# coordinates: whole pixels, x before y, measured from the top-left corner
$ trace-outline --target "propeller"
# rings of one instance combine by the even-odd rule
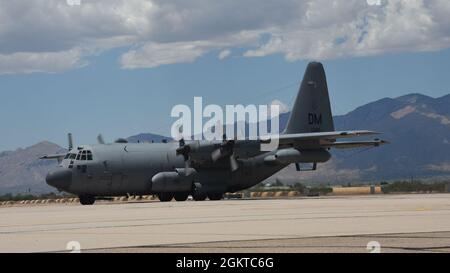
[[[215,150],[211,153],[211,157],[213,161],[214,162],[219,161],[218,160],[227,156],[229,157],[231,171],[233,172],[239,168],[239,165],[235,157],[234,152],[234,147],[235,141],[233,140],[227,140],[226,138],[226,134],[224,134],[222,143],[221,143],[219,148]]]
[[[185,176],[189,176],[191,173],[191,163],[190,156],[191,148],[188,144],[187,146],[183,136],[183,129],[184,131],[183,125],[179,125],[177,128],[177,132],[178,134],[177,139],[179,139],[179,148],[176,149],[176,154],[178,155],[182,155],[184,159],[185,167],[184,165],[184,170]]]
[[[103,138],[102,134],[99,134],[97,137],[97,142],[100,144],[105,144],[105,142]]]
[[[73,148],[73,141],[72,134],[70,133],[68,133],[68,146],[69,150],[72,150]]]
[[[178,155],[182,155],[184,159],[185,165],[185,175],[188,176],[190,175],[190,157],[189,152],[190,154],[191,149],[189,145],[186,145],[184,138],[181,138],[179,141],[179,148],[176,149],[176,154]]]
[[[234,151],[230,156],[229,158],[230,162],[230,167],[232,172],[236,171],[239,167],[239,165],[234,155]]]

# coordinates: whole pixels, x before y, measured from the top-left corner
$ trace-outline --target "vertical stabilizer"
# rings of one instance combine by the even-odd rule
[[[311,62],[308,65],[292,110],[284,133],[289,134],[315,132],[327,132],[334,131],[334,127],[325,73],[322,64],[318,62]]]

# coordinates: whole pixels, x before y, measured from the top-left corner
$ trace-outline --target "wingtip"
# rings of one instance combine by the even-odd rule
[[[385,140],[375,139],[373,140],[377,142],[377,146],[388,144],[390,144],[390,142]]]

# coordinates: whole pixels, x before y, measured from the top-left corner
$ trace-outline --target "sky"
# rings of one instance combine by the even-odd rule
[[[313,60],[322,62],[326,70],[333,114],[344,114],[363,104],[386,97],[396,97],[416,91],[436,98],[450,93],[450,1],[444,0],[370,0],[329,0],[307,1],[279,0],[216,1],[198,0],[81,0],[80,5],[72,5],[77,1],[55,0],[0,0],[0,151],[13,150],[47,140],[66,147],[66,133],[73,132],[75,143],[93,143],[100,132],[107,141],[144,132],[149,132],[169,135],[171,124],[176,120],[170,117],[171,108],[177,104],[193,105],[193,96],[202,96],[205,104],[269,104],[275,101],[288,109],[292,104],[307,63]]]

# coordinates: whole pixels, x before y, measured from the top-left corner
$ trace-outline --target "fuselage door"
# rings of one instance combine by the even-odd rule
[[[119,193],[122,187],[122,184],[124,177],[122,170],[122,162],[123,161],[115,159],[117,160],[106,160],[102,162],[103,171],[102,180],[102,185],[106,186],[108,192],[109,190],[110,194],[114,194]]]

